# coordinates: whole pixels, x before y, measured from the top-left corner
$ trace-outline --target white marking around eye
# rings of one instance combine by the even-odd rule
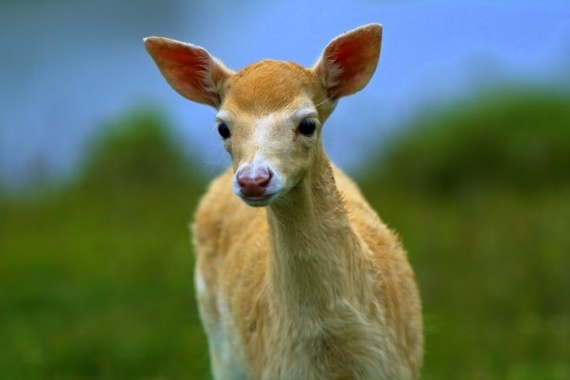
[[[216,124],[219,124],[223,122],[228,123],[231,121],[231,117],[229,113],[228,112],[224,110],[220,110],[216,115]]]
[[[300,108],[293,113],[293,118],[297,120],[298,121],[300,121],[305,118],[318,118],[318,114],[317,110],[313,107],[302,107],[304,108]]]

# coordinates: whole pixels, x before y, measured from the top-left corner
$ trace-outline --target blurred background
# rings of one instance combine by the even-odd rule
[[[341,101],[326,125],[325,146],[332,160],[354,176],[385,222],[400,233],[417,276],[424,306],[426,345],[424,379],[570,379],[570,125],[570,4],[566,1],[425,1],[245,2],[215,1],[5,0],[0,5],[0,335],[0,379],[45,378],[209,378],[206,342],[200,325],[193,294],[193,256],[188,229],[197,202],[209,180],[229,163],[212,123],[215,110],[186,101],[166,84],[143,47],[142,38],[154,34],[202,45],[235,70],[264,58],[291,60],[310,67],[327,43],[338,34],[373,21],[384,24],[382,55],[376,75],[365,90]]]

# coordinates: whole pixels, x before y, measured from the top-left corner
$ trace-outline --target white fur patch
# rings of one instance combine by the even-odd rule
[[[272,133],[273,126],[286,122],[287,118],[290,114],[286,112],[275,112],[260,118],[256,121],[256,125],[253,132],[254,134],[254,142],[259,149],[267,145],[270,141]]]
[[[208,292],[206,284],[202,276],[200,271],[196,271],[195,278],[195,284],[197,293],[201,296],[207,296]]]
[[[214,372],[215,378],[226,379],[246,379],[247,375],[245,370],[245,366],[242,360],[242,353],[238,348],[244,347],[239,338],[234,322],[234,317],[229,308],[222,298],[218,297],[217,302],[218,310],[222,324],[214,332],[209,335],[209,343],[216,352],[218,358],[217,367],[213,368]]]

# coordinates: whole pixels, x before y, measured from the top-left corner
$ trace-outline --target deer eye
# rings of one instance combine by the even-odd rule
[[[220,135],[224,140],[230,137],[231,133],[228,127],[225,123],[221,123],[218,127],[218,132]]]
[[[298,126],[297,130],[300,134],[308,137],[312,136],[315,131],[316,127],[316,122],[310,119],[302,119]]]

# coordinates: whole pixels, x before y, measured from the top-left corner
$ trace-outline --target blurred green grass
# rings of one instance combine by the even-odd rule
[[[388,148],[362,170],[362,188],[382,218],[401,235],[416,273],[423,299],[426,335],[425,379],[570,379],[570,178],[570,94],[552,89],[518,86],[487,91],[469,98],[460,99],[419,116],[388,144]]]
[[[86,164],[80,181],[39,200],[4,198],[0,203],[0,251],[3,257],[0,272],[0,333],[3,343],[0,347],[0,379],[56,378],[207,378],[208,361],[205,338],[200,326],[194,300],[192,274],[193,262],[188,226],[200,192],[204,190],[204,181],[183,170],[184,159],[176,151],[176,146],[155,114],[143,113],[115,121],[108,131],[107,137],[93,147],[93,156]]]
[[[423,379],[569,379],[570,374],[570,266],[568,227],[570,223],[570,190],[566,189],[531,195],[496,189],[492,191],[479,191],[453,199],[422,197],[406,191],[367,191],[369,198],[384,220],[400,234],[409,253],[410,260],[415,270],[423,301],[425,324],[426,350]]]
[[[401,235],[416,273],[424,306],[426,341],[424,379],[570,379],[570,233],[570,174],[565,167],[570,141],[564,137],[570,127],[568,112],[559,111],[569,104],[567,95],[533,91],[515,91],[469,99],[420,119],[394,139],[390,149],[361,171],[362,189],[384,220]],[[196,203],[206,184],[199,171],[192,170],[200,165],[184,156],[159,114],[135,112],[110,124],[77,180],[40,197],[1,195],[0,206],[0,379],[46,378],[71,379],[187,378],[204,379],[209,377],[206,341],[199,322],[193,292],[193,257],[188,228]],[[541,151],[521,160],[520,149],[545,140]],[[513,143],[527,111],[534,114],[524,133],[528,136]],[[496,146],[497,156],[489,162],[486,145]],[[538,186],[528,178],[541,179]],[[463,162],[470,170],[460,171]],[[500,172],[488,171],[498,165]]]
[[[528,192],[546,188],[551,186],[570,185],[570,95],[563,90],[552,88],[535,88],[519,85],[490,89],[466,98],[457,97],[443,107],[429,108],[418,114],[408,128],[402,128],[402,133],[395,137],[373,162],[374,169],[380,167],[380,173],[369,170],[365,178],[371,176],[384,184],[436,195],[446,195],[475,187],[494,187],[503,185],[509,188]]]

